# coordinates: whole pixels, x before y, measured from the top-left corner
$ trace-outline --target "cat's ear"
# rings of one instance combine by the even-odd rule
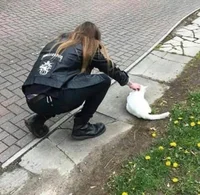
[[[143,91],[146,92],[148,87],[149,86],[143,86]]]
[[[147,89],[148,87],[149,86],[141,85],[141,89]]]

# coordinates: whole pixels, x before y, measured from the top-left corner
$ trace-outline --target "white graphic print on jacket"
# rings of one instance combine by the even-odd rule
[[[48,62],[45,62],[41,65],[39,67],[39,73],[40,75],[44,75],[49,74],[47,73],[51,70],[52,66],[52,63],[50,61],[46,61]]]

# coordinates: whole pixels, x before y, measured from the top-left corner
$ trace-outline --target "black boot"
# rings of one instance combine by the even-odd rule
[[[25,119],[25,124],[31,133],[38,138],[41,138],[48,134],[49,130],[47,126],[45,125],[44,124],[46,120],[47,120],[49,119],[43,116],[39,115],[37,115],[37,114],[33,116],[26,120]]]
[[[73,139],[82,140],[90,138],[96,137],[104,133],[106,129],[105,125],[103,123],[99,123],[93,124],[88,123],[88,120],[84,119],[80,117],[75,117],[74,122],[73,130],[71,135]]]

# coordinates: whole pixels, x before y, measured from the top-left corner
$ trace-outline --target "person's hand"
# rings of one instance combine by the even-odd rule
[[[131,82],[129,82],[128,85],[131,89],[136,90],[138,90],[139,92],[140,88],[140,84]]]

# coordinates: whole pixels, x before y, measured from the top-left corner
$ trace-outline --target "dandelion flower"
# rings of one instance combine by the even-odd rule
[[[153,136],[151,137],[156,137],[157,136],[155,132],[151,134]]]
[[[200,141],[198,144],[197,142],[197,147],[199,147],[200,149]]]
[[[175,122],[174,120],[174,124],[178,124],[179,122],[177,119]]]
[[[197,124],[200,125],[200,121],[198,121]]]
[[[158,149],[160,150],[164,150],[164,147],[163,146],[159,146]]]
[[[178,163],[174,162],[173,165],[174,168],[177,168],[179,166]]]
[[[170,161],[166,161],[165,165],[166,163],[166,166],[171,166],[171,162]]]
[[[176,142],[172,142],[171,141],[170,146],[175,147],[177,146]]]
[[[190,125],[191,127],[192,125],[192,127],[196,125],[196,123],[195,122],[191,122]]]
[[[127,192],[123,192],[122,195],[128,195],[128,193]]]
[[[178,178],[174,178],[176,177],[172,178],[172,180],[175,184],[176,183],[179,181]]]
[[[147,155],[148,156],[145,156],[146,161],[147,160],[150,160],[151,157]]]

